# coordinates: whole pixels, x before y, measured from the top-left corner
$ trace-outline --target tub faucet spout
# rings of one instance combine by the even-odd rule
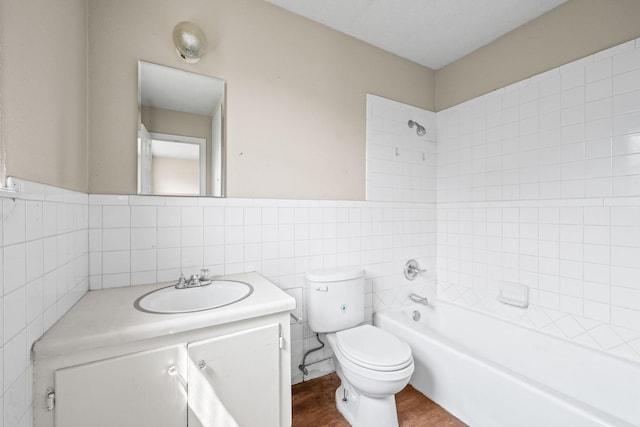
[[[424,305],[428,305],[428,301],[427,297],[421,296],[417,294],[413,293],[412,292],[409,296],[409,298],[413,301]]]

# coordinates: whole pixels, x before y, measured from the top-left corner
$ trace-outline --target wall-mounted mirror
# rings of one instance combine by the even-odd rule
[[[224,197],[224,191],[225,81],[215,78],[145,62],[139,60],[138,67],[138,194],[210,196]]]

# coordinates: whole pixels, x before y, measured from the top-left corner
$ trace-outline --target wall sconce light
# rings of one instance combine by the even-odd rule
[[[188,63],[197,63],[205,52],[207,44],[206,37],[202,29],[193,23],[186,21],[182,21],[176,25],[173,31],[173,40],[178,54],[182,59]]]

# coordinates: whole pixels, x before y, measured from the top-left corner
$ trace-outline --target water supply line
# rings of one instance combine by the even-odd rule
[[[317,340],[320,344],[320,346],[309,350],[304,354],[302,362],[298,367],[298,368],[303,374],[304,375],[308,375],[306,360],[309,354],[316,351],[323,349],[325,347],[325,343],[321,341],[319,337],[319,333],[316,333],[316,338]],[[314,362],[312,363],[316,363],[318,362]]]

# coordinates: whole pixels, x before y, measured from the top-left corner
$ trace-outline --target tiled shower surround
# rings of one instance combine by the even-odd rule
[[[640,39],[623,44],[437,113],[438,139],[437,217],[438,297],[601,350],[640,362]],[[525,311],[505,306],[494,300],[500,280],[519,282],[530,287],[532,307]]]
[[[429,120],[426,139],[416,139],[406,125],[413,108],[376,97],[377,110],[370,110],[368,129],[378,134],[366,142],[380,147],[375,182],[379,189],[397,188],[399,181],[412,186],[394,202],[379,202],[188,198],[144,196],[89,195],[23,181],[15,198],[1,197],[0,264],[2,288],[1,417],[5,426],[31,426],[31,371],[28,354],[32,343],[88,290],[174,280],[181,273],[192,274],[207,266],[214,275],[256,270],[296,298],[302,323],[292,325],[292,372],[295,383],[303,378],[297,368],[304,352],[316,343],[305,322],[304,271],[348,264],[362,265],[367,275],[367,312],[406,305],[411,291],[442,299],[640,363],[640,40],[635,40],[501,89],[436,114],[437,144],[429,140]],[[498,283],[503,280],[524,283],[532,290],[529,310],[506,307],[495,300]],[[407,259],[416,257],[429,273],[412,283],[402,277],[402,266]],[[332,368],[327,360],[309,368],[312,377]],[[426,153],[424,162],[402,155],[406,150]],[[427,170],[402,170],[396,162],[413,167],[421,162]],[[427,183],[417,186],[409,183],[423,172]],[[327,358],[329,350],[311,355],[310,361]],[[400,156],[390,155],[387,149],[399,147]]]
[[[367,94],[367,113],[366,128],[367,152],[366,199],[370,201],[389,201],[434,203],[436,198],[436,113],[373,95]],[[416,126],[408,127],[409,120],[419,123],[425,128],[425,135],[418,135]]]

